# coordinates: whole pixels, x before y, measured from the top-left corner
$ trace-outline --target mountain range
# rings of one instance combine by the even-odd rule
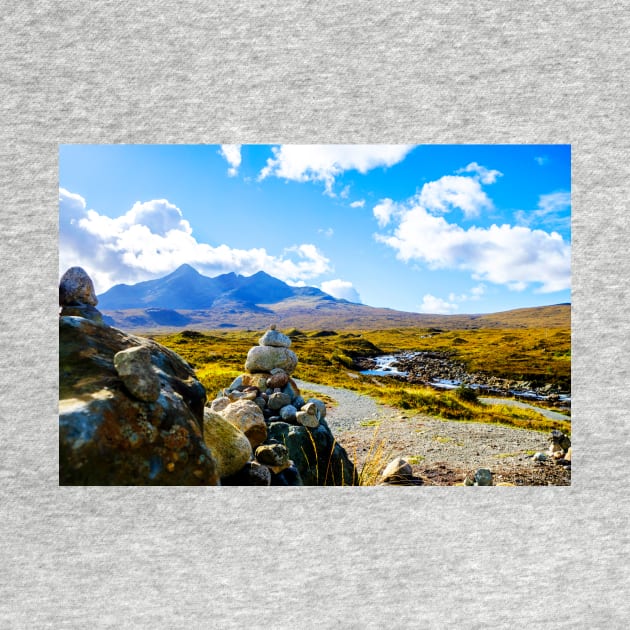
[[[213,278],[202,275],[190,265],[184,263],[172,273],[162,278],[138,283],[134,285],[120,284],[114,286],[98,297],[101,310],[133,309],[142,307],[192,310],[207,309],[213,306],[224,306],[230,303],[253,309],[257,304],[274,304],[290,298],[311,298],[339,302],[348,302],[344,300],[339,300],[314,287],[293,287],[261,271],[251,276],[243,276],[232,273],[223,274]]]
[[[202,275],[190,265],[184,264],[167,276],[131,285],[119,284],[98,296],[98,305],[107,323],[126,330],[157,331],[178,330],[185,327],[204,329],[230,328],[249,329],[264,329],[274,322],[281,328],[328,329],[367,329],[406,326],[454,328],[523,327],[538,326],[551,328],[570,327],[570,304],[520,309],[497,314],[471,315],[432,315],[397,311],[392,309],[373,307],[336,298],[314,287],[293,287],[262,271],[248,277],[229,273],[212,278]]]

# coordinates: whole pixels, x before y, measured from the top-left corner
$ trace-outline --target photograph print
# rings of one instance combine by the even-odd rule
[[[67,485],[370,486],[568,486],[571,482],[571,151],[570,145],[59,145],[59,484]]]

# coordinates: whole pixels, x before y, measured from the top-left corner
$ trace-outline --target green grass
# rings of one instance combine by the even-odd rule
[[[360,422],[360,425],[366,427],[373,427],[380,426],[381,422],[382,421],[376,420],[366,420]]]
[[[416,465],[422,463],[425,459],[426,458],[422,455],[416,455],[412,456],[409,456],[405,458],[407,462],[411,465]]]

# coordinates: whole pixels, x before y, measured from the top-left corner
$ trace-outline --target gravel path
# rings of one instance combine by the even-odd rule
[[[339,432],[352,430],[361,426],[361,422],[376,421],[399,416],[399,411],[377,403],[370,397],[349,390],[302,381],[296,379],[295,381],[299,388],[321,393],[337,401],[337,406],[328,409],[326,419],[328,424],[335,435]]]
[[[547,451],[549,433],[505,427],[499,425],[442,420],[422,414],[413,414],[376,403],[372,398],[347,390],[297,380],[298,387],[323,394],[335,400],[338,404],[328,410],[326,419],[337,440],[345,449],[360,469],[379,443],[385,447],[387,462],[400,454],[413,464],[414,474],[424,479],[426,483],[433,483],[432,474],[444,468],[444,485],[450,485],[481,466],[492,470],[496,478],[508,481],[519,481],[518,485],[545,485],[551,481],[555,486],[570,483],[570,476],[563,476],[560,466],[549,462],[546,466],[532,461],[531,454],[537,451]]]

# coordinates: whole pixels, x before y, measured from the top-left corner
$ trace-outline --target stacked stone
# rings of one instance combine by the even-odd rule
[[[254,457],[231,481],[235,483],[254,483],[264,485],[300,485],[299,474],[294,464],[289,458],[286,446],[271,438],[267,438],[268,429],[272,423],[280,422],[317,429],[327,413],[325,405],[321,400],[315,398],[305,401],[291,376],[298,363],[297,355],[290,349],[291,339],[271,326],[259,340],[259,344],[249,350],[245,364],[246,372],[236,378],[210,405],[210,410],[228,420],[243,431],[250,441]]]
[[[98,303],[92,280],[84,269],[80,267],[71,267],[65,272],[60,281],[59,290],[59,304],[61,308],[60,316],[76,316],[91,320],[100,323],[103,321],[101,313],[95,308]]]

